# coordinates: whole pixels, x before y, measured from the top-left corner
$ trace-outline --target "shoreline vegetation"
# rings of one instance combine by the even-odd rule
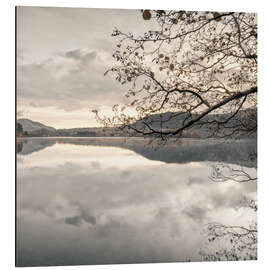
[[[17,120],[16,127],[16,136],[19,137],[150,137],[154,138],[160,136],[157,134],[153,134],[145,135],[129,128],[120,126],[116,127],[95,127],[73,128],[67,128],[57,129],[29,119],[23,118]],[[218,118],[222,121],[228,117],[227,114],[208,115],[207,118],[208,124],[203,123],[201,126],[200,123],[182,131],[181,133],[168,136],[175,138],[196,138],[200,139],[209,138],[256,138],[258,133],[254,132],[241,134],[241,136],[232,133],[228,127],[220,135],[213,132],[214,128],[212,123],[214,118]],[[247,109],[242,111],[234,120],[236,122],[246,122],[250,117],[257,118],[257,109]],[[163,129],[163,131],[174,129],[182,119],[185,116],[178,116]],[[153,126],[160,117],[167,118],[171,117],[171,112],[160,114],[155,114],[151,115]],[[143,120],[135,121],[133,125],[137,127],[143,125]]]

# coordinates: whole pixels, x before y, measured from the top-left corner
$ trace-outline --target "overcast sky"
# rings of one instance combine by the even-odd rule
[[[123,98],[124,88],[109,76],[104,77],[104,73],[112,64],[112,54],[118,40],[110,35],[115,27],[126,32],[141,33],[145,32],[147,22],[142,19],[139,10],[94,9],[56,8],[18,7],[17,18],[18,78],[18,87],[17,91],[18,101],[18,118],[28,118],[58,128],[98,126],[91,111],[94,107],[108,113],[112,105],[124,102]]]

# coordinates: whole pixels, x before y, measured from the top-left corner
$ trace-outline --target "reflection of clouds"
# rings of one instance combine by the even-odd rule
[[[72,225],[77,226],[81,225],[82,221],[81,217],[79,216],[74,216],[70,217],[66,217],[64,221],[65,221],[66,224],[68,224]]]
[[[90,147],[83,148],[61,147],[55,146],[29,155],[23,158],[29,158],[27,166],[19,163],[18,196],[19,248],[22,255],[22,263],[29,259],[30,253],[21,245],[36,247],[31,252],[40,257],[37,261],[30,259],[31,263],[36,265],[42,262],[46,265],[51,261],[57,264],[57,259],[62,258],[61,264],[77,264],[135,262],[199,260],[198,251],[202,238],[200,231],[203,224],[212,221],[225,220],[228,224],[236,216],[242,222],[248,219],[244,211],[240,212],[236,210],[242,205],[241,199],[243,195],[252,197],[256,195],[256,184],[222,183],[211,182],[208,178],[210,171],[208,163],[184,164],[167,164],[146,159],[146,167],[141,161],[141,157],[130,151],[118,148],[115,152],[111,147]],[[113,152],[120,162],[111,165],[108,156],[113,157]],[[47,250],[42,243],[48,243],[50,240],[54,246]],[[102,160],[102,153],[108,157]],[[68,255],[76,253],[76,258]],[[37,254],[37,250],[42,250],[41,254]],[[59,161],[55,165],[52,161]],[[134,162],[137,158],[140,162]]]
[[[202,222],[205,218],[206,216],[209,211],[210,210],[202,206],[198,206],[192,205],[184,209],[183,213],[192,219],[197,220],[195,221]]]
[[[247,202],[253,199],[256,195],[257,186],[256,182],[238,183],[226,182],[220,183],[212,182],[207,176],[208,182],[202,177],[189,177],[186,182],[187,187],[191,186],[190,187],[194,189],[198,188],[202,188],[202,192],[209,194],[208,199],[206,199],[202,203],[209,201],[211,209],[219,210],[226,208],[230,208],[236,210],[247,206]],[[251,168],[246,168],[246,171],[250,173],[251,175],[255,173],[256,174],[255,170]]]
[[[84,222],[89,223],[87,224],[95,225],[96,223],[97,222],[95,217],[90,215],[86,212],[82,212],[80,217],[79,215],[76,216],[66,217],[64,220],[65,223],[70,225],[79,226]]]
[[[72,202],[71,205],[76,207],[76,214],[78,211],[78,215],[67,217],[64,218],[64,222],[67,224],[78,226],[83,224],[84,223],[92,225],[96,225],[97,223],[97,219],[94,215],[90,214],[87,208],[85,208],[85,206],[80,204],[80,202]]]
[[[92,167],[96,169],[99,169],[101,165],[100,162],[96,161],[92,161],[91,164]]]
[[[188,186],[191,185],[200,185],[203,180],[201,178],[197,177],[189,177],[186,182],[186,183]]]
[[[106,212],[111,214],[115,213],[120,214],[127,214],[132,207],[137,207],[131,212],[142,211],[147,212],[147,208],[151,211],[156,208],[155,204],[162,206],[175,207],[183,207],[185,214],[201,217],[198,207],[192,206],[203,202],[205,206],[209,206],[212,209],[242,207],[242,197],[247,197],[253,186],[253,193],[256,189],[256,185],[235,185],[230,183],[225,183],[221,184],[213,183],[207,179],[209,169],[205,166],[201,165],[199,169],[201,178],[194,186],[190,186],[190,179],[197,179],[193,175],[199,173],[185,165],[177,165],[173,164],[155,168],[154,172],[151,168],[132,168],[128,171],[117,168],[108,168],[101,171],[96,169],[99,165],[94,162],[94,166],[82,167],[75,163],[69,162],[54,168],[39,167],[27,168],[20,171],[20,180],[18,184],[19,196],[21,205],[25,208],[47,209],[52,211],[52,216],[56,216],[55,209],[60,209],[62,213],[64,208],[71,209],[81,208],[83,205],[91,212]],[[82,208],[79,212],[84,212]]]
[[[243,185],[239,188],[231,187],[226,191],[228,192],[221,192],[217,194],[213,194],[211,200],[212,198],[212,203],[215,209],[224,208],[231,208],[237,210],[242,207],[246,207],[247,205],[246,200],[250,200],[255,197],[254,196],[254,192],[256,191],[256,184],[252,183],[249,184],[247,183],[244,184],[245,188],[245,192],[244,193],[241,189]],[[250,190],[254,190],[251,193]]]

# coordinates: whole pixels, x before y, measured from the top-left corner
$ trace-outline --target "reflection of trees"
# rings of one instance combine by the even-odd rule
[[[212,181],[217,182],[224,182],[228,181],[241,182],[257,181],[257,176],[251,176],[251,174],[247,172],[245,168],[242,166],[235,166],[228,164],[222,163],[219,163],[211,165],[212,169],[212,171],[210,177],[209,177]],[[248,156],[249,157],[245,160],[246,162],[250,161],[251,167],[256,167],[257,161],[257,153],[255,153],[251,152]],[[239,153],[235,152],[236,156],[237,155]]]
[[[256,140],[231,140],[226,143],[222,140],[212,140],[174,139],[170,139],[163,145],[161,145],[162,141],[158,140],[153,142],[152,138],[145,139],[143,138],[111,138],[106,138],[25,138],[22,140],[24,144],[28,142],[28,146],[23,148],[21,154],[29,154],[33,152],[42,150],[55,144],[70,144],[74,145],[114,147],[118,147],[131,150],[148,159],[162,161],[168,163],[182,163],[207,161],[212,162],[218,162],[238,164],[247,167],[252,167],[254,163],[250,160],[245,160],[245,157],[250,153],[256,150]],[[234,155],[235,151],[238,151],[239,155]]]
[[[253,221],[248,225],[227,225],[216,222],[206,224],[205,231],[208,241],[207,249],[200,252],[203,259],[209,261],[232,260],[257,260],[257,221]],[[242,166],[236,167],[231,165],[219,163],[220,164],[212,165],[212,171],[210,179],[215,182],[221,182],[232,181],[240,183],[250,182],[258,180],[256,176],[251,176]],[[257,213],[257,201],[246,199],[245,210]],[[255,156],[251,155],[252,159]]]
[[[16,123],[16,134],[18,137],[22,137],[23,135],[23,127],[20,123]]]
[[[22,151],[23,147],[23,143],[20,141],[19,143],[17,140],[16,147],[16,152],[19,153]]]
[[[206,260],[210,261],[225,260],[252,260],[257,259],[257,224],[255,221],[253,225],[252,223],[249,227],[239,226],[231,226],[218,223],[214,223],[208,224],[206,230],[208,237],[209,243],[217,243],[218,241],[222,241],[224,247],[212,252],[201,252],[202,257]]]
[[[51,140],[46,138],[20,138],[16,140],[16,152],[19,153],[21,154],[19,155],[25,155],[30,154],[34,152],[40,151],[55,144],[56,142],[55,140]]]
[[[243,182],[256,181],[258,177],[253,177],[248,173],[245,171],[244,167],[237,167],[227,164],[222,163],[218,163],[218,164],[211,165],[212,169],[212,172],[210,177],[209,177],[212,181],[219,182],[233,181],[238,182]]]

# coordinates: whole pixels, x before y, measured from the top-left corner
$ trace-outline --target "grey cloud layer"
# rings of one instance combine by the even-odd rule
[[[110,77],[104,78],[103,74],[112,64],[112,53],[118,40],[110,36],[115,26],[126,32],[130,31],[140,33],[145,31],[145,23],[138,10],[94,9],[54,8],[18,7],[18,101],[19,105],[39,107],[44,106],[51,106],[69,111],[83,108],[96,107],[100,105],[111,105],[122,101],[123,88]]]
[[[19,66],[18,75],[18,101],[24,103],[34,106],[52,106],[68,110],[80,109],[94,105],[112,105],[122,99],[121,88],[112,78],[108,77],[104,78],[104,72],[109,68],[111,55],[103,50],[96,51],[86,50],[73,50],[54,56],[41,63]]]

